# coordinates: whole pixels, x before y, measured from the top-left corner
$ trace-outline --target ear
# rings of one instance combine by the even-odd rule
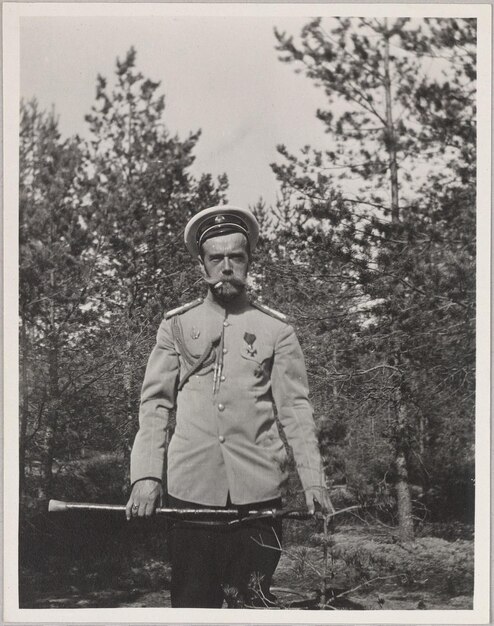
[[[203,259],[199,254],[197,257],[199,264],[199,268],[202,276],[204,277],[208,276],[207,275]]]

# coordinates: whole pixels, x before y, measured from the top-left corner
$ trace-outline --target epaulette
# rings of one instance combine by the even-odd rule
[[[179,315],[197,306],[203,302],[203,298],[198,298],[191,302],[185,304],[169,311],[164,314],[164,319],[168,319],[176,315]]]
[[[257,309],[277,319],[286,323],[288,322],[288,317],[285,315],[269,307],[258,301],[254,302],[251,302],[251,305]]]

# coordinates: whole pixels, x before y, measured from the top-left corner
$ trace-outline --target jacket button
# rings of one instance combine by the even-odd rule
[[[226,377],[223,375],[220,376],[220,381],[223,382],[226,380]]]
[[[229,349],[223,348],[223,354],[227,354],[228,350]]]
[[[224,405],[220,403],[219,405],[218,403],[218,409],[219,411],[223,411],[225,407],[224,406]]]
[[[220,443],[224,443],[225,441],[225,437],[223,436],[219,436],[219,441]]]
[[[228,327],[230,325],[228,321],[224,321],[223,324],[224,327]]]

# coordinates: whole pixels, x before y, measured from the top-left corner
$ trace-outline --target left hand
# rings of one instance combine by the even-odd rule
[[[306,501],[309,513],[314,514],[315,510],[315,501],[317,501],[321,507],[323,515],[336,513],[336,511],[332,504],[328,489],[325,487],[310,487],[305,491]]]

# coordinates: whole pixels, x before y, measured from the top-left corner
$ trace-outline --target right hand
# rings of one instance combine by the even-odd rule
[[[126,506],[126,517],[128,521],[132,517],[150,517],[154,512],[156,508],[157,502],[161,503],[163,492],[162,485],[158,480],[150,479],[143,479],[134,484],[129,500]]]

